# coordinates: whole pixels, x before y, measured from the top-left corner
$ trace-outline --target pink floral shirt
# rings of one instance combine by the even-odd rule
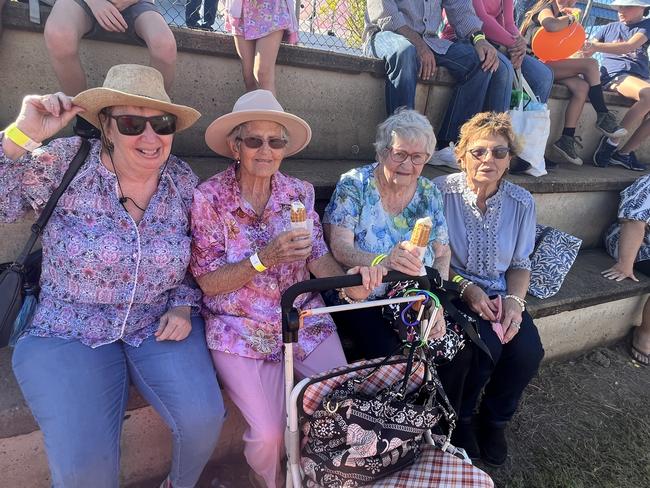
[[[236,164],[196,187],[191,211],[192,243],[191,272],[197,277],[213,271],[226,264],[239,262],[265,247],[277,234],[290,229],[290,206],[292,201],[299,200],[305,205],[309,218],[313,219],[313,251],[307,262],[298,262],[276,266],[256,275],[251,281],[238,290],[225,294],[203,297],[203,314],[206,321],[207,345],[211,349],[250,358],[280,362],[282,345],[280,300],[283,292],[292,284],[311,278],[306,263],[319,258],[329,252],[323,238],[322,228],[318,216],[314,210],[314,190],[311,184],[278,172],[271,178],[271,195],[262,216],[258,217],[249,203],[242,199],[235,175]],[[303,359],[336,329],[330,316],[306,317],[295,352],[297,359]],[[306,294],[298,298],[294,304],[300,309],[325,306],[319,294]]]
[[[186,163],[171,155],[155,194],[141,220],[137,225],[118,201],[116,176],[100,163],[100,140],[92,140],[88,158],[59,201],[42,235],[43,259],[39,302],[29,332],[35,336],[77,339],[89,346],[96,347],[119,340],[136,347],[157,329],[160,317],[169,309],[176,306],[198,306],[201,294],[187,270],[190,257],[189,212],[193,190],[199,180]],[[4,135],[0,131],[0,222],[10,222],[19,219],[31,208],[41,211],[80,147],[80,139],[76,137],[57,139],[14,162],[4,156],[1,144]]]

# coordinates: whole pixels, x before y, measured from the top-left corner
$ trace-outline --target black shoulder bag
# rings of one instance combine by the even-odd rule
[[[58,188],[53,192],[39,218],[31,227],[31,235],[19,256],[16,260],[10,263],[0,264],[0,317],[0,348],[7,346],[14,334],[16,325],[21,323],[26,324],[36,304],[39,290],[39,283],[41,263],[41,249],[32,253],[32,249],[41,234],[60,198],[84,162],[91,146],[86,139],[82,139],[81,146],[64,175]]]

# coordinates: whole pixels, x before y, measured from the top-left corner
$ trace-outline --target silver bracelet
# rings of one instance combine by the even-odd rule
[[[466,290],[469,286],[474,284],[475,283],[469,280],[465,279],[461,282],[461,283],[459,287],[459,299],[463,300],[462,299],[464,294]]]
[[[521,308],[521,312],[524,312],[526,303],[525,299],[513,294],[508,294],[503,298],[508,298],[512,299],[516,302],[518,303]]]

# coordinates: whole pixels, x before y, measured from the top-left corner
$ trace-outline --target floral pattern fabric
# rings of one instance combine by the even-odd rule
[[[372,253],[389,253],[398,242],[409,240],[416,220],[429,216],[433,223],[433,227],[423,261],[426,266],[432,266],[435,259],[433,247],[434,242],[444,245],[448,244],[447,226],[443,210],[441,194],[430,179],[418,177],[417,188],[412,199],[400,214],[392,215],[384,210],[374,173],[379,163],[374,163],[350,171],[342,175],[325,210],[323,223],[335,225],[354,232],[355,244],[360,250]]]
[[[487,209],[484,215],[478,207],[476,194],[468,187],[465,173],[456,173],[451,175],[438,177],[434,181],[443,194],[444,210],[449,227],[450,245],[452,253],[451,266],[454,271],[479,285],[488,295],[505,293],[507,289],[505,274],[509,268],[531,269],[530,256],[534,249],[536,217],[534,199],[528,191],[506,180],[502,180],[496,193],[486,200]]]
[[[203,313],[206,323],[206,333],[208,348],[249,358],[280,361],[282,344],[280,299],[283,292],[291,285],[310,278],[308,263],[321,257],[329,252],[324,240],[318,215],[314,210],[314,188],[308,183],[278,172],[271,177],[271,195],[262,216],[258,217],[249,203],[242,198],[236,179],[236,164],[232,166],[203,183],[195,191],[191,214],[193,243],[190,268],[194,276],[198,277],[231,263],[245,260],[266,246],[277,234],[290,229],[290,210],[292,201],[301,200],[314,223],[312,234],[312,253],[306,262],[296,262],[276,266],[254,276],[252,280],[238,290],[219,295],[203,297]],[[297,359],[302,360],[335,331],[334,323],[327,314],[306,318],[300,330],[298,344],[294,349]],[[305,294],[296,299],[295,306],[301,310],[325,306],[319,294]]]
[[[199,180],[187,164],[171,155],[158,186],[140,222],[136,224],[119,202],[116,176],[100,162],[100,142],[93,139],[87,160],[60,199],[42,235],[43,257],[39,303],[28,333],[38,336],[79,339],[84,344],[94,347],[120,340],[136,347],[157,329],[160,317],[174,306],[198,306],[201,294],[187,270],[190,258],[189,213],[193,190]],[[0,221],[11,222],[23,217],[29,209],[42,210],[80,146],[80,138],[60,138],[13,162],[0,150]]]
[[[291,0],[227,0],[226,5],[225,27],[226,31],[234,35],[241,36],[246,40],[254,40],[262,38],[276,31],[285,30],[283,41],[295,45],[298,41],[298,23],[295,12],[295,2]]]
[[[646,175],[638,179],[631,185],[622,191],[619,207],[618,215],[618,219],[634,220],[646,222],[646,227],[645,236],[637,255],[635,262],[644,261],[650,259],[650,175]],[[618,247],[619,243],[621,226],[620,222],[616,222],[610,226],[605,237],[605,246],[609,254],[616,259],[618,258]]]

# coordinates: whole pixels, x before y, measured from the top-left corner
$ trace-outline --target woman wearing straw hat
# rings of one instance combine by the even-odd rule
[[[85,162],[63,195],[42,234],[43,254],[40,301],[30,326],[17,343],[13,357],[13,368],[26,400],[42,430],[54,487],[114,488],[118,486],[120,433],[131,381],[173,430],[172,468],[163,486],[194,487],[216,444],[224,415],[223,403],[205,343],[203,322],[196,313],[201,294],[187,272],[190,250],[188,213],[197,179],[187,164],[170,154],[174,133],[192,125],[201,116],[195,109],[171,103],[163,87],[162,75],[153,68],[135,65],[118,65],[110,69],[103,86],[82,92],[73,99],[61,93],[25,97],[18,119],[0,134],[0,219],[14,221],[31,208],[41,210],[82,143],[79,137],[55,139],[46,145],[39,145],[68,124],[78,113],[102,131],[101,140],[93,140]]]
[[[286,416],[284,405],[280,299],[283,292],[294,283],[308,279],[311,273],[317,277],[340,275],[343,271],[326,248],[318,216],[314,210],[314,190],[312,185],[279,172],[282,160],[302,150],[311,139],[311,128],[301,118],[285,112],[269,90],[255,90],[244,95],[236,103],[232,112],[215,120],[206,130],[205,141],[214,152],[237,161],[227,169],[201,184],[195,191],[191,214],[193,244],[190,268],[204,293],[203,306],[207,341],[220,381],[249,424],[245,435],[245,455],[252,470],[252,477],[272,488],[281,485],[282,475],[280,465]],[[305,319],[296,349],[296,371],[306,377],[347,363],[332,318],[322,315]],[[342,290],[341,295],[351,300],[364,299],[381,280],[383,268],[354,267],[348,272],[362,274],[364,285]],[[319,295],[306,294],[297,300],[297,306],[302,310],[325,305]],[[291,215],[292,206],[306,209],[307,221],[293,231]]]

